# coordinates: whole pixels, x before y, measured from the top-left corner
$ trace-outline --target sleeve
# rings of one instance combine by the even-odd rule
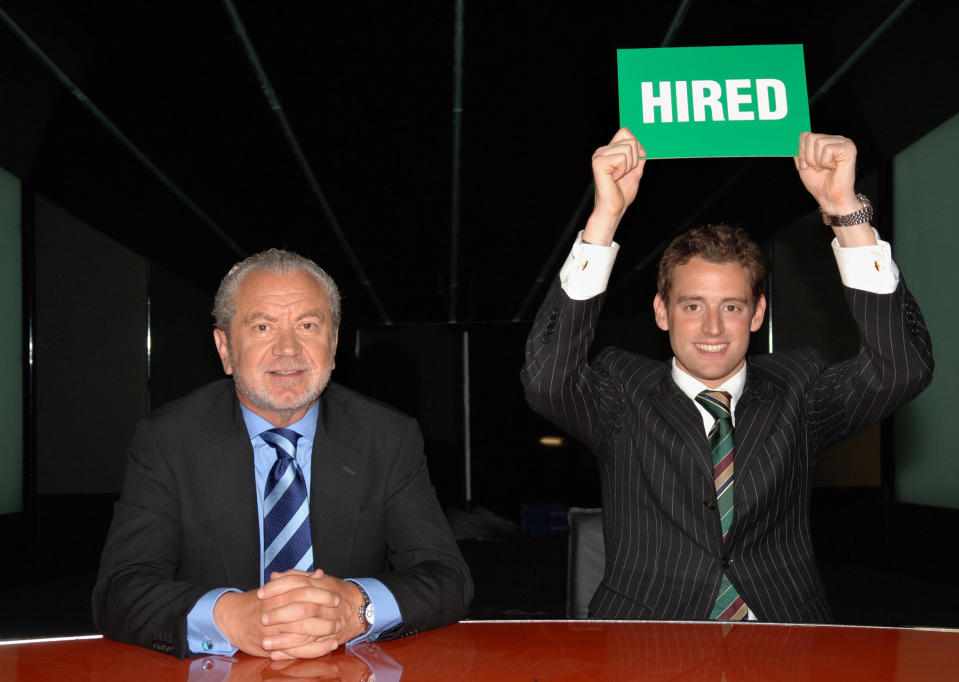
[[[565,262],[560,271],[560,280],[563,290],[574,300],[585,300],[605,292],[620,245],[614,242],[609,246],[591,244],[582,241],[583,231],[580,231]]]
[[[616,432],[613,423],[625,404],[622,386],[611,377],[602,362],[589,363],[588,355],[605,295],[601,294],[582,300],[575,300],[565,289],[561,279],[556,278],[536,315],[526,342],[525,363],[520,375],[527,400],[532,409],[581,441],[597,453],[601,451],[603,441]]]
[[[892,258],[890,243],[881,240],[874,228],[878,244],[872,246],[844,247],[839,246],[838,239],[834,238],[831,244],[843,284],[848,288],[880,294],[890,294],[894,292],[899,282],[899,270]]]
[[[187,616],[187,645],[190,653],[198,655],[217,654],[231,656],[236,653],[237,649],[220,630],[216,624],[213,615],[215,605],[220,596],[229,591],[240,592],[231,588],[220,588],[208,592],[199,599]]]
[[[114,509],[114,514],[101,557],[101,563],[93,595],[93,617],[98,630],[112,639],[135,644],[180,657],[186,656],[187,614],[209,589],[175,578],[182,540],[180,529],[180,504],[176,478],[164,458],[148,420],[140,420],[130,447],[121,496]]]
[[[366,632],[347,643],[347,645],[353,645],[365,641],[376,641],[385,633],[390,631],[402,624],[402,618],[396,599],[381,581],[371,578],[345,579],[360,586],[367,595],[374,608],[374,623]]]
[[[464,615],[473,595],[473,584],[469,569],[463,559],[430,480],[420,430],[414,419],[405,419],[405,429],[398,441],[387,478],[385,497],[385,536],[389,569],[370,577],[378,580],[395,599],[400,611],[401,623],[392,629],[380,632],[379,639],[392,639],[447,625],[457,621]]]
[[[811,417],[817,450],[821,450],[876,423],[919,394],[932,380],[934,365],[931,340],[919,306],[901,278],[895,290],[888,294],[879,294],[852,288],[846,288],[847,298],[861,337],[861,349],[857,356],[844,362],[828,365],[813,383],[806,397],[808,413]]]

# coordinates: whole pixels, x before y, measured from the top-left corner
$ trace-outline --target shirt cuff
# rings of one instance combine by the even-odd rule
[[[374,623],[366,632],[347,643],[348,646],[365,641],[375,641],[384,633],[389,631],[402,624],[402,618],[399,607],[393,594],[381,581],[371,578],[363,578],[359,579],[345,579],[358,585],[365,591],[374,607]]]
[[[895,291],[899,283],[900,273],[897,264],[892,260],[890,243],[879,239],[878,232],[873,228],[877,241],[876,245],[853,247],[841,247],[835,237],[831,243],[843,284],[848,288],[856,289],[878,294],[889,294]]]
[[[560,271],[561,287],[572,300],[586,300],[602,293],[606,290],[608,282],[620,245],[615,242],[608,246],[590,244],[582,241],[583,231],[579,231],[569,255]]]
[[[217,600],[226,592],[239,592],[239,590],[228,588],[219,588],[210,591],[203,595],[196,603],[187,616],[187,642],[190,652],[199,655],[217,654],[232,656],[237,650],[218,628],[213,617],[213,611]]]

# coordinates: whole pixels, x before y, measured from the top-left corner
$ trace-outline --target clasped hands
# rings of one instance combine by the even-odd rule
[[[358,585],[325,574],[322,570],[311,572],[290,570],[272,574],[269,582],[257,589],[241,593],[227,592],[218,599],[214,608],[214,620],[219,628],[235,647],[248,654],[279,660],[299,658],[314,658],[326,655],[364,632],[357,614],[364,601]]]

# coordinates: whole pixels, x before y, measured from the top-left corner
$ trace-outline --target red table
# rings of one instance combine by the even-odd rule
[[[959,680],[959,630],[907,629],[796,625],[585,621],[478,621],[461,623],[405,639],[362,646],[354,653],[392,668],[392,676],[401,671],[403,681],[452,680],[585,680],[594,681],[639,680],[731,682],[751,681],[934,682]],[[172,680],[228,680],[234,682],[287,679],[337,679],[359,681],[370,671],[360,658],[341,650],[319,660],[280,664],[239,654],[234,659],[212,658],[181,661],[166,655],[104,639],[44,642],[40,640],[0,644],[0,680],[6,682],[101,680],[132,680],[136,682],[164,682]]]

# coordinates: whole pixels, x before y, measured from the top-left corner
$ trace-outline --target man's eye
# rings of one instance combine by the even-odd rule
[[[269,328],[267,324],[259,324],[255,326],[256,331],[264,332],[268,330]]]
[[[302,323],[302,328],[306,330],[311,330],[315,328],[316,324],[312,322],[306,322]]]
[[[689,304],[686,306],[686,310],[690,312],[695,312],[699,310],[699,308],[700,308],[698,304]]]

